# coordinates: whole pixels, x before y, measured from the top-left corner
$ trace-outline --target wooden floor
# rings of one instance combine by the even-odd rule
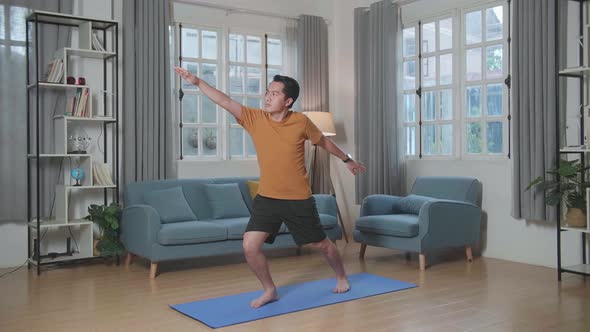
[[[346,245],[340,241],[338,245],[344,256],[345,266],[350,274],[363,271],[419,284],[418,288],[313,309],[223,328],[218,331],[501,331],[590,331],[590,279],[565,273],[561,285],[556,280],[556,272],[552,269],[478,257],[471,264],[463,261],[461,250],[446,253],[425,271],[419,272],[417,256],[406,262],[403,252],[368,247],[364,261],[358,259],[359,246],[355,244]],[[170,309],[168,305],[260,289],[259,284],[240,256],[167,263],[161,265],[161,273],[154,281],[148,278],[149,265],[144,261],[137,261],[128,270],[121,266],[93,263],[48,270],[38,277],[33,270],[22,269],[0,280],[0,331],[209,331],[207,327]],[[270,261],[272,273],[278,286],[332,277],[331,271],[318,254],[306,250],[302,256],[293,256],[295,250],[272,252]]]

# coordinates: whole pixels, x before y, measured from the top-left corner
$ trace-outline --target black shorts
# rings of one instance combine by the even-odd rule
[[[258,231],[265,232],[269,234],[265,242],[270,244],[274,242],[275,238],[278,233],[283,222],[285,223],[296,244],[300,246],[311,243],[319,242],[325,239],[326,235],[322,228],[314,197],[302,200],[287,200],[270,198],[258,195],[253,199],[253,209],[251,217],[245,232],[252,231]]]

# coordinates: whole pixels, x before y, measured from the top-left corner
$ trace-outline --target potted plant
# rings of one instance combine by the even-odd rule
[[[100,253],[101,256],[112,257],[121,255],[125,249],[118,237],[118,231],[120,223],[121,208],[118,203],[113,202],[109,205],[98,205],[92,204],[88,209],[89,215],[84,218],[84,219],[92,221],[99,226],[100,235],[95,247]]]
[[[526,189],[527,191],[534,187],[541,191],[545,191],[545,198],[546,204],[555,206],[559,204],[563,201],[567,208],[566,221],[569,226],[578,227],[586,227],[586,188],[590,187],[590,182],[583,181],[587,176],[587,172],[590,168],[582,165],[579,160],[567,161],[569,160],[560,160],[558,167],[546,172],[554,178],[549,180],[541,176],[533,180]]]

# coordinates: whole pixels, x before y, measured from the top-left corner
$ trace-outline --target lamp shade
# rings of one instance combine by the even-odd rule
[[[328,112],[320,112],[317,111],[313,112],[303,112],[312,122],[325,136],[336,136],[336,132],[335,128],[332,114]]]

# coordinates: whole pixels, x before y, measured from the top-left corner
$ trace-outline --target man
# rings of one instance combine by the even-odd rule
[[[315,202],[310,189],[304,162],[304,142],[308,139],[344,161],[354,176],[365,171],[364,165],[353,160],[339,148],[316,127],[306,115],[289,110],[299,96],[299,85],[293,78],[276,75],[266,92],[264,110],[249,108],[241,105],[183,68],[176,67],[175,72],[187,81],[198,87],[202,93],[218,105],[231,113],[251,136],[256,149],[260,173],[260,181],[257,195],[254,199],[252,215],[243,238],[243,248],[248,265],[261,282],[265,293],[250,303],[254,309],[279,299],[275,285],[271,277],[266,258],[262,250],[263,243],[272,243],[284,221],[298,246],[308,245],[319,250],[335,272],[337,283],[333,291],[337,293],[347,292],[350,287],[341,259],[336,247],[326,236],[321,226]]]

